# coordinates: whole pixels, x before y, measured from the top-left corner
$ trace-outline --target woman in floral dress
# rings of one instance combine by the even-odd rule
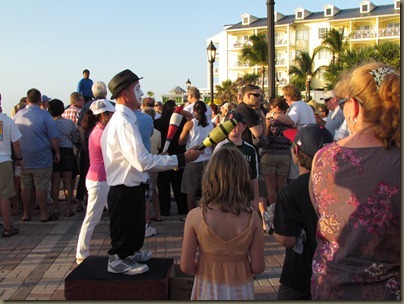
[[[338,96],[347,98],[340,99],[340,105],[348,125],[351,135],[320,150],[313,160],[310,189],[312,201],[319,217],[317,229],[317,246],[312,263],[313,271],[311,290],[313,300],[400,300],[400,232],[401,208],[400,131],[400,75],[386,65],[379,63],[370,63],[359,67],[342,79],[343,85],[338,86],[344,90],[336,92]]]

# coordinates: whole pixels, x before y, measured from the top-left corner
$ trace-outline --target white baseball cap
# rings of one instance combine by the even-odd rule
[[[96,115],[100,114],[104,112],[115,112],[115,108],[108,99],[100,99],[93,101],[92,104],[91,103],[90,108],[94,115]]]

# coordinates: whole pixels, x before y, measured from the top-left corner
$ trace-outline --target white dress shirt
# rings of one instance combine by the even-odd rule
[[[130,187],[137,186],[142,183],[146,183],[149,177],[148,172],[169,170],[179,166],[177,155],[154,155],[148,152],[142,141],[140,133],[136,124],[136,117],[133,111],[129,108],[121,104],[116,104],[115,108],[116,110],[106,127],[101,138],[101,144],[106,172],[107,183],[109,186],[124,185]]]

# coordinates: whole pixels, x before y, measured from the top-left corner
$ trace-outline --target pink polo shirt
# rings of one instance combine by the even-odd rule
[[[94,181],[106,181],[106,173],[102,154],[101,145],[101,137],[105,127],[106,126],[102,124],[98,122],[90,134],[88,146],[89,150],[90,164],[88,172],[86,176],[86,179]]]

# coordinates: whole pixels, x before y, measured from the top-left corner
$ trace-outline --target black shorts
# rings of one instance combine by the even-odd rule
[[[76,166],[76,158],[75,156],[72,148],[65,148],[61,147],[60,150],[60,162],[58,163],[53,163],[53,172],[62,172],[73,171]]]

